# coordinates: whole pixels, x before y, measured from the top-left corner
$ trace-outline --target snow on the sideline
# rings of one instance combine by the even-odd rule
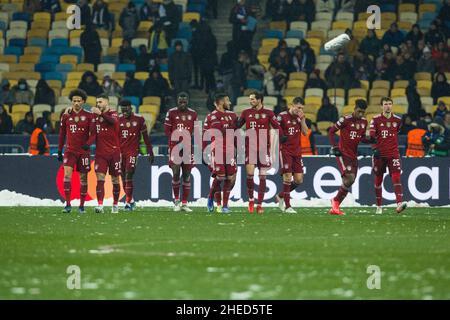
[[[41,199],[22,194],[7,190],[0,190],[0,206],[34,206],[61,207],[65,204],[61,200]],[[330,207],[330,200],[313,198],[315,199],[305,200],[292,199],[291,204],[295,207]],[[169,207],[174,206],[172,202],[165,200],[154,201],[149,200],[137,201],[137,207]],[[350,192],[342,204],[343,207],[360,207],[361,205],[357,202],[355,200]],[[206,207],[207,198],[203,198],[191,203],[188,204],[193,207]],[[232,201],[231,200],[230,207],[238,207],[247,206],[249,203],[242,200]],[[428,203],[417,203],[413,201],[408,201],[408,207],[428,207]],[[86,202],[85,206],[96,206],[97,202],[94,200]],[[104,204],[106,206],[112,206],[112,198],[109,199],[105,199]],[[263,205],[266,207],[275,207],[278,205],[273,202]],[[78,206],[79,200],[71,200],[72,206]],[[395,204],[391,204],[390,206],[395,206]]]

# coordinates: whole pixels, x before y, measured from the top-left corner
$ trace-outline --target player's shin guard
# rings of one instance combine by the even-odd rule
[[[299,184],[294,183],[296,182],[291,182],[290,187],[290,192],[294,191],[299,185]],[[284,197],[284,188],[283,191],[278,194],[279,197],[282,198]]]
[[[97,181],[96,191],[98,204],[99,206],[103,205],[104,193],[104,185],[105,181],[104,181],[98,180],[100,181]]]
[[[253,200],[254,194],[254,176],[252,175],[247,175],[246,181],[247,187],[248,197],[250,201]]]
[[[182,185],[183,192],[182,199],[182,204],[187,204],[189,195],[190,193],[191,184],[190,181],[188,182],[183,182]]]
[[[224,207],[228,207],[228,203],[229,197],[231,190],[231,186],[232,184],[230,180],[226,179],[224,183],[224,190],[223,201],[223,205]]]
[[[174,197],[175,202],[178,202],[180,198],[180,180],[172,180],[172,185]]]
[[[113,205],[117,205],[118,203],[120,192],[120,184],[116,183],[117,184],[113,184]]]
[[[376,204],[379,208],[382,204],[382,188],[383,176],[381,175],[376,175],[375,178],[375,190],[376,200]]]
[[[259,176],[260,184],[259,182],[258,195],[258,205],[261,205],[264,199],[264,197],[266,189],[266,176]]]
[[[84,207],[86,197],[88,188],[88,185],[86,184],[81,184],[80,189],[80,207]]]
[[[64,190],[66,203],[69,207],[70,206],[71,198],[71,181],[64,181]]]
[[[396,200],[397,204],[402,203],[403,199],[403,195],[401,182],[400,173],[398,172],[396,172],[391,175],[394,189],[394,192],[396,196]]]
[[[214,177],[210,190],[209,197],[211,199],[215,197],[216,192],[220,192],[221,190],[221,184],[222,180],[221,178],[216,176],[217,177]]]
[[[126,203],[131,203],[133,198],[133,180],[125,180],[125,186],[124,186],[126,197]]]
[[[286,210],[287,208],[291,207],[290,202],[290,198],[291,186],[292,184],[287,182],[283,182],[283,194],[285,205]]]
[[[341,185],[335,198],[333,199],[336,201],[340,204],[344,200],[347,195],[349,190],[346,186],[342,185]]]

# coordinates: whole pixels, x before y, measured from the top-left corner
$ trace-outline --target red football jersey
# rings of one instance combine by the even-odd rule
[[[122,154],[137,154],[139,151],[140,142],[141,134],[147,135],[147,128],[145,122],[145,120],[142,116],[132,113],[128,119],[122,114],[119,115],[120,139],[120,148]]]
[[[282,131],[283,135],[287,137],[287,141],[282,144],[280,142],[280,151],[284,152],[293,156],[301,156],[301,133],[302,135],[301,126],[301,120],[298,116],[292,115],[287,111],[279,113],[277,119],[280,124]]]
[[[368,124],[366,118],[357,119],[351,115],[346,115],[338,120],[334,126],[336,130],[340,130],[339,148],[342,154],[347,157],[352,158],[357,158],[357,148],[362,139],[364,139]]]
[[[222,147],[223,151],[226,151],[227,143],[226,134],[227,136],[227,129],[235,130],[236,128],[237,115],[233,111],[228,111],[222,112],[217,110],[213,110],[205,119],[203,129],[205,133],[209,129],[214,129],[218,130],[222,132]],[[215,137],[211,135],[211,140],[212,148],[215,148]],[[232,141],[233,146],[234,148],[234,141]]]
[[[94,113],[93,124],[95,125],[96,135],[96,154],[101,155],[110,155],[115,153],[120,152],[119,129],[119,124],[117,111],[109,110],[106,112],[102,113],[102,115],[95,115]]]
[[[178,141],[171,141],[171,135],[174,131],[179,130],[187,130],[191,136],[194,130],[195,125],[195,121],[197,121],[197,113],[189,107],[186,111],[181,111],[176,107],[171,109],[167,112],[164,125],[165,133],[168,138],[168,144],[170,149],[177,145],[179,141],[183,141],[182,140],[181,136]]]
[[[249,143],[248,138],[246,140],[246,149],[248,150],[250,146],[253,150],[255,148],[259,150],[260,143],[267,143],[267,150],[270,150],[270,132],[271,126],[275,129],[280,129],[280,126],[273,111],[266,109],[264,107],[259,110],[252,108],[246,109],[241,113],[239,121],[240,123],[244,122],[245,124],[246,130],[256,130],[257,141]],[[265,135],[261,137],[264,137],[264,141],[260,141],[260,135],[259,131],[263,129],[267,130]]]
[[[93,114],[83,109],[77,113],[74,111],[68,114],[63,114],[61,118],[60,123],[59,143],[58,150],[62,151],[65,141],[65,151],[67,151],[79,154],[85,154],[91,152],[88,150],[83,150],[81,147],[86,144],[87,144],[90,132],[90,126],[93,116]]]
[[[375,116],[372,120],[370,124],[370,136],[375,138],[377,142],[374,147],[378,149],[381,157],[388,157],[397,158],[399,157],[398,140],[398,134],[400,130],[401,126],[401,118],[398,116],[393,114],[390,118],[387,118],[382,114]]]

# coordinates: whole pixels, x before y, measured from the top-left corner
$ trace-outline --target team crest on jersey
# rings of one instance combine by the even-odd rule
[[[295,120],[291,123],[294,125],[298,124],[297,123]]]
[[[357,122],[356,127],[356,129],[359,130],[360,126]]]
[[[85,116],[81,116],[80,120],[81,118],[81,121],[85,121],[86,119],[86,117]]]
[[[182,121],[186,121],[186,116],[184,115],[182,115],[181,118]]]
[[[101,116],[99,119],[100,122],[103,122],[104,120]]]
[[[211,115],[211,120],[215,120],[216,118],[217,117],[213,115],[212,117]]]
[[[130,126],[130,122],[127,122],[126,125],[127,128],[131,127]]]
[[[189,121],[192,120],[192,116],[191,115],[187,115],[189,116],[187,117]]]
[[[137,126],[137,122],[135,121],[132,122],[133,127],[136,127]]]
[[[74,120],[75,122],[79,122],[79,120],[80,120],[78,116],[75,116]]]
[[[259,114],[255,114],[255,118],[258,119],[259,119]]]
[[[397,127],[397,123],[395,121],[393,124],[394,129],[395,128]]]
[[[388,123],[386,124],[389,129],[391,127],[391,123],[390,122],[386,122]]]
[[[351,171],[352,167],[351,169],[351,166],[347,166],[347,170],[350,171]]]
[[[262,114],[262,118],[265,119],[266,118],[266,114]]]
[[[365,129],[365,124],[361,124],[362,129]]]

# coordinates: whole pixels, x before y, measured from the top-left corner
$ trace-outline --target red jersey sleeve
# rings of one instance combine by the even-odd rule
[[[171,111],[169,111],[166,116],[164,124],[164,131],[166,136],[169,138],[173,130],[172,115]]]
[[[64,114],[61,116],[60,123],[59,141],[58,146],[58,151],[61,152],[64,146],[66,135],[66,118]]]

